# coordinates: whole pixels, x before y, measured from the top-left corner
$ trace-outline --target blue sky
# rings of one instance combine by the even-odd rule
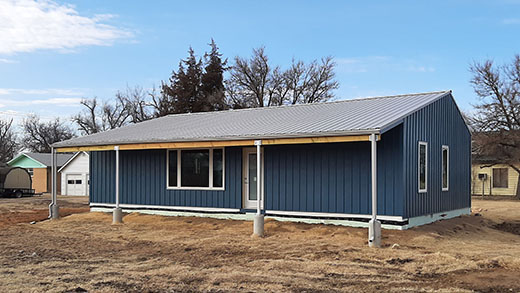
[[[509,62],[520,50],[520,1],[226,1],[64,1],[0,0],[0,117],[20,120],[29,113],[35,113],[46,119],[58,116],[66,120],[81,109],[78,101],[83,97],[112,98],[117,90],[136,85],[149,88],[167,78],[191,45],[200,56],[208,48],[207,44],[214,38],[225,57],[232,59],[235,55],[250,56],[252,48],[263,45],[274,64],[285,66],[294,58],[308,61],[330,55],[337,61],[336,74],[341,87],[336,91],[337,99],[452,89],[459,106],[466,112],[477,101],[469,82],[471,76],[467,68],[474,61],[493,59],[498,63]]]

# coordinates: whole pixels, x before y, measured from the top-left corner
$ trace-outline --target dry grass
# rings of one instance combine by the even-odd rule
[[[478,210],[481,216],[469,216],[440,222],[406,231],[383,231],[384,249],[370,249],[366,247],[367,229],[266,221],[266,238],[251,238],[252,222],[181,217],[167,217],[133,214],[126,215],[123,225],[111,225],[111,215],[100,213],[77,213],[55,221],[43,221],[32,225],[28,223],[34,213],[46,212],[47,198],[20,201],[0,199],[0,292],[17,292],[42,291],[65,292],[85,290],[99,292],[137,291],[142,292],[185,291],[345,291],[354,292],[379,291],[402,292],[480,292],[520,291],[518,280],[520,273],[520,235],[516,232],[520,224],[520,201],[505,201],[473,200],[474,210]],[[69,213],[84,211],[86,206],[76,199],[67,198],[60,203]],[[6,220],[6,210],[19,214],[18,221]],[[20,221],[25,213],[27,221]]]

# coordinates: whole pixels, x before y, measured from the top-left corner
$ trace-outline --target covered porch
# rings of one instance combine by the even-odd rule
[[[91,151],[91,168],[98,170],[91,173],[91,206],[93,210],[102,210],[113,209],[115,223],[122,222],[122,210],[131,211],[153,210],[160,214],[169,211],[185,214],[200,213],[230,217],[254,218],[254,234],[262,237],[264,216],[274,217],[281,220],[300,219],[323,219],[315,222],[347,221],[362,218],[370,222],[369,245],[379,245],[380,225],[377,214],[377,143],[382,137],[375,133],[344,136],[279,138],[273,139],[130,144],[67,147],[56,148],[54,152]],[[371,197],[358,202],[359,209],[349,214],[343,207],[352,203],[342,203],[340,198],[322,204],[323,197],[310,198],[317,186],[312,186],[311,190],[306,190],[306,182],[293,182],[292,178],[288,178],[284,170],[303,169],[302,157],[295,157],[290,160],[297,166],[281,166],[274,155],[282,153],[280,147],[291,153],[292,147],[301,148],[305,146],[311,152],[307,155],[312,156],[312,150],[323,150],[326,154],[333,145],[335,149],[345,148],[364,149],[360,159],[367,162],[366,174],[357,174],[367,181],[363,185]],[[199,168],[192,164],[193,169],[180,167],[190,165],[190,160],[204,160],[198,163]],[[189,178],[190,173],[208,174],[202,178]],[[304,176],[322,176],[320,169]],[[50,215],[55,218],[58,213],[52,213],[57,207],[54,200]],[[398,217],[382,216],[387,221],[397,220]],[[280,186],[292,182],[284,191],[279,190]],[[337,194],[346,191],[336,190]],[[102,189],[98,193],[96,186]],[[284,195],[280,201],[280,194]]]

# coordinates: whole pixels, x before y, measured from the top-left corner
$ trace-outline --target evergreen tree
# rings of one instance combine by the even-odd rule
[[[224,73],[227,60],[223,60],[216,44],[213,39],[210,45],[212,50],[204,55],[204,63],[195,56],[194,50],[190,47],[188,59],[180,61],[178,70],[173,72],[167,83],[163,82],[161,88],[161,95],[157,98],[152,95],[156,118],[170,114],[215,111],[221,110],[229,108],[226,102],[223,73]]]
[[[169,114],[198,112],[202,111],[201,104],[202,97],[200,88],[202,73],[202,64],[201,59],[197,60],[193,49],[190,46],[188,59],[182,60],[179,64],[179,68],[177,72],[174,71],[171,76],[168,83],[162,83],[161,97],[158,103],[160,108],[157,111],[156,116],[163,116]]]
[[[201,91],[204,98],[201,107],[204,111],[215,111],[227,109],[228,107],[226,103],[224,83],[224,79],[223,75],[226,67],[227,60],[222,60],[222,55],[219,51],[217,45],[212,38],[210,45],[211,51],[205,54],[205,66],[201,81]]]

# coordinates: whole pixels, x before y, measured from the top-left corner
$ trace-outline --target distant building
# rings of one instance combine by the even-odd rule
[[[484,194],[486,196],[494,195],[511,196],[515,196],[517,192],[519,176],[517,171],[514,170],[511,166],[504,164],[491,164],[481,160],[474,160],[472,164],[472,195],[480,195]],[[517,164],[516,167],[520,168],[520,164]]]
[[[32,187],[36,193],[47,193],[51,192],[51,153],[21,153],[6,164],[11,167],[21,167],[27,169],[32,178]],[[75,155],[73,154],[58,154],[57,159],[57,167],[59,168],[65,164],[70,159]],[[58,188],[57,192],[61,195],[61,190],[60,186],[61,182],[61,177],[58,173],[57,180]]]
[[[85,152],[77,152],[74,156],[69,159],[58,171],[63,179],[61,183],[61,187],[62,195],[77,196],[87,196],[89,193],[89,155]]]

